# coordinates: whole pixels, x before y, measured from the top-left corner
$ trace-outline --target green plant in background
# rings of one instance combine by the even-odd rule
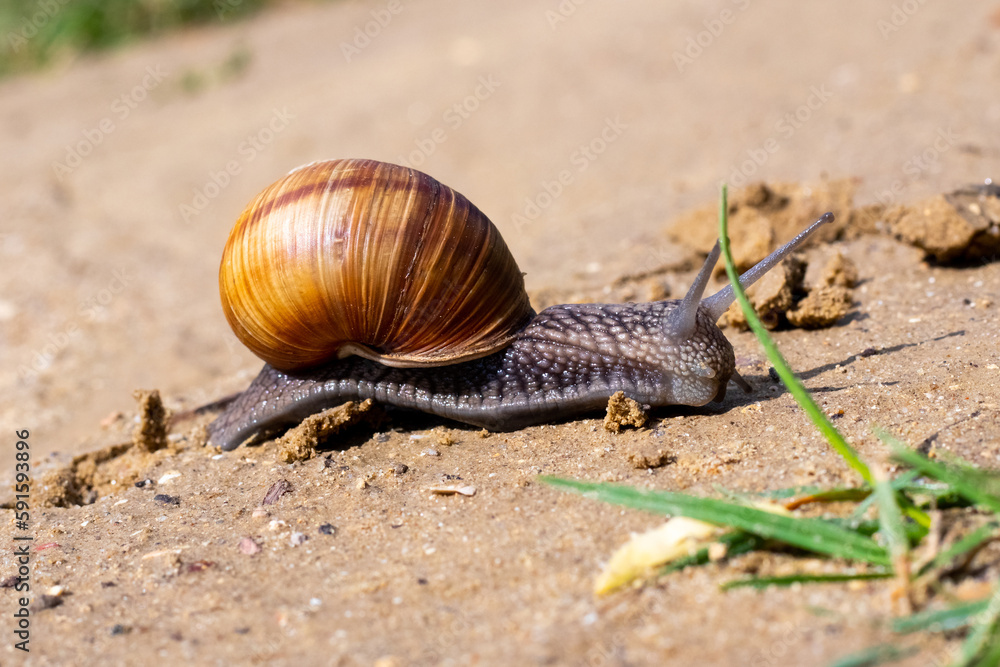
[[[0,76],[36,69],[58,60],[71,58],[80,53],[111,48],[147,35],[155,35],[189,25],[226,21],[253,13],[266,5],[276,4],[276,0],[9,0],[0,6]]]
[[[875,433],[891,449],[894,460],[911,468],[893,478],[869,467],[832,424],[788,366],[747,299],[739,281],[730,250],[727,226],[727,189],[723,185],[720,206],[720,244],[728,276],[749,325],[786,387],[835,451],[858,473],[862,481],[857,487],[810,492],[802,497],[799,490],[789,489],[770,494],[774,497],[801,496],[780,507],[763,507],[746,499],[722,500],[664,491],[647,491],[619,485],[543,477],[544,483],[606,502],[704,522],[724,530],[710,541],[723,546],[728,557],[780,543],[816,554],[867,564],[868,571],[826,575],[801,574],[783,577],[755,577],[722,583],[723,590],[739,586],[766,587],[776,585],[895,578],[901,599],[907,601],[912,586],[929,587],[988,542],[1000,537],[1000,477],[957,460],[941,463],[909,449],[879,428]],[[943,632],[967,627],[967,635],[953,664],[969,667],[1000,666],[1000,585],[994,583],[991,595],[985,600],[899,617],[892,626],[900,635],[920,631]],[[915,569],[911,548],[919,544],[933,526],[928,511],[940,507],[976,507],[989,518],[958,541]],[[909,656],[914,651],[887,644],[839,660],[837,667],[881,664]],[[796,517],[793,510],[811,502],[857,502],[853,517]],[[661,574],[709,562],[710,546],[705,541],[691,553],[660,568]],[[874,509],[877,520],[863,518]]]

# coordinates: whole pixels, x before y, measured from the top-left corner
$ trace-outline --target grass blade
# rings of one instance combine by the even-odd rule
[[[925,475],[946,483],[972,502],[987,508],[996,514],[1000,514],[1000,479],[996,475],[970,466],[961,461],[945,464],[934,461],[907,447],[884,430],[876,429],[877,436],[892,448],[893,456],[898,460]]]
[[[918,652],[918,647],[910,647],[902,648],[892,645],[885,644],[869,648],[842,658],[829,667],[872,667],[904,659]]]
[[[613,484],[585,482],[552,477],[541,477],[540,480],[557,488],[582,494],[602,501],[666,515],[678,515],[739,529],[763,537],[780,541],[813,552],[880,565],[890,565],[889,554],[871,539],[834,523],[820,519],[785,516],[750,507],[716,499],[695,497],[683,494],[664,491],[647,491]]]
[[[870,485],[874,485],[874,481],[868,468],[858,455],[856,451],[843,437],[813,400],[808,392],[792,371],[775,344],[761,323],[740,284],[738,275],[732,258],[727,227],[728,196],[727,185],[722,185],[719,218],[720,233],[719,237],[721,252],[725,262],[726,271],[738,302],[751,329],[764,349],[768,358],[786,387],[836,452]]]
[[[1000,651],[998,644],[1000,640],[1000,624],[1000,586],[997,586],[989,599],[986,607],[975,620],[968,636],[962,646],[961,656],[958,665],[970,665],[986,667],[995,667],[997,662],[987,662],[988,658]]]
[[[967,603],[941,610],[926,611],[895,619],[892,628],[895,633],[906,634],[926,630],[937,632],[948,631],[967,626],[974,621],[976,616],[986,610],[989,604],[989,599]]]
[[[933,560],[921,569],[922,573],[946,567],[950,562],[959,557],[998,537],[998,523],[992,522],[981,526],[963,537],[944,551],[939,553]]]
[[[793,510],[805,505],[817,502],[863,501],[870,496],[871,491],[864,488],[847,488],[843,489],[833,489],[816,492],[796,498],[784,504],[786,509]]]
[[[784,587],[799,583],[840,583],[850,581],[884,579],[894,577],[894,572],[878,572],[876,573],[842,574],[810,575],[805,574],[769,577],[757,577],[734,580],[724,583],[719,587],[723,591],[741,587],[751,587],[757,589],[761,589],[772,586]]]
[[[764,545],[765,540],[756,535],[741,531],[735,530],[722,535],[715,541],[726,546],[726,557],[732,557],[757,550]],[[662,568],[660,574],[668,574],[691,566],[704,565],[710,561],[708,548],[703,548],[688,557],[678,559]]]
[[[875,491],[876,502],[879,509],[879,518],[880,532],[886,541],[890,553],[895,561],[901,558],[905,559],[909,549],[909,544],[903,522],[903,517],[890,481],[886,479],[881,479],[876,482]]]

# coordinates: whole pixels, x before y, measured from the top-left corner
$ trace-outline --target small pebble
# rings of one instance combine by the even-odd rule
[[[291,484],[286,480],[282,479],[273,483],[265,494],[261,504],[266,505],[274,504],[284,495],[291,492]]]
[[[440,456],[440,452],[437,450],[432,448],[428,448],[423,451],[420,455],[427,456]]]
[[[290,538],[290,545],[294,547],[302,544],[309,538],[304,533],[298,532],[292,532]]]
[[[162,504],[179,505],[180,503],[180,498],[176,496],[171,496],[167,494],[158,494],[154,496],[153,500]]]
[[[334,535],[336,532],[336,528],[332,525],[328,523],[324,523],[319,528],[319,533],[326,535]]]
[[[394,463],[392,466],[392,470],[394,474],[400,475],[405,474],[408,470],[408,466],[404,464],[400,463]]]
[[[109,414],[101,420],[100,425],[102,428],[106,429],[110,427],[125,416],[119,411],[114,411]]]
[[[264,519],[270,516],[270,512],[262,507],[258,507],[253,510],[252,515],[252,519]]]
[[[113,636],[123,635],[131,632],[131,627],[121,624],[116,624],[111,628],[110,633]]]
[[[260,552],[262,549],[260,545],[250,537],[243,537],[239,544],[239,548],[240,552],[246,555],[254,555]]]

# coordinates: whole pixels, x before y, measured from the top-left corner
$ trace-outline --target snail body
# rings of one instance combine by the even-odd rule
[[[719,253],[716,244],[684,299],[643,303],[558,305],[534,314],[524,291],[522,275],[493,224],[461,195],[416,170],[365,160],[334,160],[300,167],[264,191],[248,206],[231,233],[219,272],[224,311],[237,336],[268,363],[254,381],[209,427],[209,440],[229,451],[257,433],[275,431],[343,400],[371,398],[382,403],[419,410],[493,430],[508,430],[582,414],[603,406],[617,390],[644,404],[701,406],[724,398],[730,378],[747,391],[751,387],[736,373],[733,348],[715,323],[733,300],[731,287],[701,299]],[[834,218],[829,213],[740,277],[746,287],[800,245],[817,226]]]

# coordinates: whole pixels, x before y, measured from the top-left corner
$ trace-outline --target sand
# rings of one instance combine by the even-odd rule
[[[869,461],[887,460],[871,426],[880,425],[924,452],[953,453],[985,467],[1000,465],[1000,267],[991,225],[975,221],[967,188],[1000,177],[999,20],[996,7],[982,3],[748,2],[682,3],[431,2],[290,4],[235,24],[225,22],[0,82],[0,361],[0,458],[5,502],[11,503],[17,431],[28,430],[32,466],[31,653],[13,648],[14,588],[1,588],[5,664],[164,664],[501,665],[822,664],[877,643],[898,640],[920,651],[899,664],[945,662],[958,637],[892,635],[891,582],[721,592],[718,584],[753,572],[840,571],[849,565],[776,553],[732,558],[598,599],[591,590],[602,565],[631,533],[657,527],[662,518],[560,493],[536,481],[547,474],[704,494],[857,483],[777,382],[751,334],[727,327],[751,395],[732,387],[722,405],[650,411],[646,425],[605,429],[603,414],[499,435],[398,411],[315,441],[264,444],[223,453],[202,445],[214,409],[194,410],[245,388],[262,364],[234,339],[218,305],[217,272],[223,241],[240,210],[262,188],[298,164],[335,156],[407,162],[465,194],[498,225],[520,266],[536,309],[556,302],[642,300],[682,296],[716,232],[698,220],[715,207],[723,179],[746,204],[732,220],[734,238],[758,239],[746,258],[804,226],[829,205],[839,225],[804,252],[806,288],[817,291],[813,315],[848,301],[847,311],[824,328],[777,327],[775,339],[823,408]],[[998,550],[982,552],[979,575],[950,582],[964,596],[997,574]],[[823,270],[837,255],[857,269],[856,284],[824,283]],[[164,406],[137,405],[132,392],[156,389]],[[17,571],[12,547],[0,556],[0,581]],[[6,510],[0,540],[21,534]],[[784,187],[800,194],[775,214]],[[818,292],[835,285],[851,291],[828,299]]]

